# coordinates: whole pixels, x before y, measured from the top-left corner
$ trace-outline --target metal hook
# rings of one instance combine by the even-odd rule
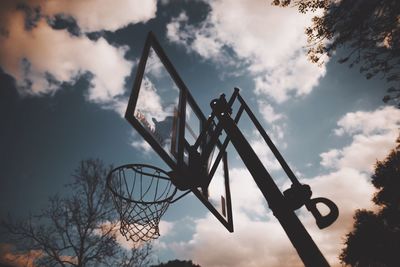
[[[316,220],[316,222],[317,226],[321,229],[323,229],[331,225],[337,219],[339,215],[339,211],[338,208],[335,203],[330,200],[326,198],[321,197],[317,197],[319,198],[310,199],[306,204],[307,209],[310,211]],[[321,214],[317,207],[317,203],[322,203],[327,206],[330,210],[328,214],[324,215]]]

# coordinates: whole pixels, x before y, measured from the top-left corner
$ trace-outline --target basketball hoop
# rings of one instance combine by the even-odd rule
[[[120,231],[126,238],[138,242],[158,238],[160,219],[170,204],[192,192],[229,231],[233,233],[232,200],[231,202],[227,146],[232,144],[266,200],[273,213],[280,223],[294,246],[305,266],[329,267],[329,264],[295,213],[296,209],[305,206],[315,218],[318,227],[322,229],[332,224],[339,215],[337,206],[328,199],[319,197],[311,199],[312,191],[308,185],[301,184],[280,153],[251,109],[239,93],[239,88],[236,89],[228,101],[224,94],[210,103],[213,112],[206,118],[152,32],[147,37],[126,111],[125,117],[134,128],[169,167],[172,170],[168,173],[149,165],[133,164],[119,167],[111,171],[107,179],[107,185],[112,192],[116,208],[120,216],[121,224]],[[282,193],[240,128],[239,123],[242,113],[246,115],[262,138],[292,183],[292,187]],[[153,90],[158,109],[149,106],[149,96],[145,83],[162,86],[163,90]],[[163,71],[163,75],[153,75],[150,62],[157,62]],[[323,203],[330,210],[328,214],[321,214],[317,205]],[[175,198],[177,189],[187,192]],[[225,137],[222,143],[219,137],[224,133]],[[212,197],[207,193],[212,191]],[[217,153],[213,155],[214,149]]]
[[[128,164],[116,168],[111,171],[107,178],[107,186],[112,193],[114,204],[120,216],[120,232],[127,240],[131,240],[135,242],[142,241],[148,241],[159,237],[159,224],[161,217],[167,209],[178,189],[172,183],[167,173],[159,168],[150,165],[142,164]]]

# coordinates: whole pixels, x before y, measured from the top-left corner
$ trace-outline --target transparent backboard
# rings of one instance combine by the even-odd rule
[[[147,62],[144,71],[144,75],[140,87],[134,111],[134,117],[152,137],[163,150],[174,162],[178,161],[178,141],[179,103],[180,93],[170,76],[155,53],[154,49],[150,48]]]
[[[143,53],[139,63],[136,77],[126,112],[125,117],[145,140],[173,171],[183,166],[188,166],[190,147],[194,145],[199,137],[206,123],[206,119],[176,71],[152,33],[150,32],[147,38]],[[218,161],[218,167],[213,176],[207,190],[193,187],[193,192],[229,231],[233,230],[227,162],[225,153],[223,159]],[[217,148],[210,156],[209,169],[214,162],[219,152]],[[202,146],[198,147],[198,152],[202,153]],[[192,177],[184,177],[189,180]],[[212,177],[204,177],[207,179]]]
[[[216,164],[216,170],[210,183],[207,189],[208,190],[207,195],[209,201],[224,218],[229,218],[232,214],[228,214],[231,208],[230,205],[230,199],[229,180],[227,166],[227,156],[225,152],[222,152],[222,159],[217,163],[217,158],[220,153],[219,147],[216,147],[210,157],[209,168],[209,174],[213,165]]]

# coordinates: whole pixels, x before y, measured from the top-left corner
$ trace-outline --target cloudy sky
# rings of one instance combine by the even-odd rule
[[[149,163],[165,167],[157,155],[146,149],[141,138],[123,118],[139,59],[147,33],[153,31],[183,80],[206,116],[210,113],[209,102],[221,93],[232,94],[234,86],[241,88],[241,92],[301,181],[311,185],[314,195],[331,198],[340,208],[340,218],[328,229],[318,230],[311,214],[302,209],[298,215],[330,263],[336,267],[344,236],[351,228],[354,209],[372,207],[371,198],[374,190],[368,180],[377,159],[383,159],[395,143],[400,125],[400,110],[384,105],[381,100],[387,85],[380,79],[367,81],[355,70],[336,63],[340,53],[319,66],[308,63],[305,52],[306,40],[303,29],[310,24],[311,15],[298,14],[295,9],[274,7],[266,0],[236,0],[160,1],[118,0],[111,5],[106,0],[69,1],[23,0],[19,1],[5,0],[0,7],[0,164],[0,216],[11,215],[22,218],[46,205],[48,197],[63,190],[79,161],[88,158],[100,158],[108,164]],[[230,234],[194,196],[188,196],[171,207],[162,219],[161,237],[155,244],[158,260],[163,261],[171,259],[190,259],[204,267],[231,266],[303,266],[280,226],[267,207],[264,199],[234,150],[230,147],[229,156],[232,160],[230,170],[235,232]],[[286,189],[290,184],[259,137],[246,128],[248,139],[281,188]]]

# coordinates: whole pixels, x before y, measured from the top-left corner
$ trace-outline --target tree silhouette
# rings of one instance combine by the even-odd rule
[[[348,234],[345,246],[340,256],[342,263],[352,266],[382,266],[391,267],[399,266],[400,260],[400,161],[400,137],[397,141],[398,144],[396,148],[392,150],[385,160],[377,162],[375,168],[375,172],[372,176],[372,183],[378,190],[373,198],[373,202],[381,208],[376,212],[364,210],[358,210],[354,217],[355,221],[353,231]]]
[[[33,263],[38,266],[97,266],[101,265],[112,266],[144,266],[150,263],[151,244],[145,244],[139,248],[131,247],[130,251],[121,247],[116,240],[119,228],[109,191],[105,187],[106,177],[112,166],[106,168],[100,160],[86,160],[81,162],[73,175],[73,182],[67,185],[70,193],[66,198],[56,195],[49,199],[49,206],[39,214],[31,217],[24,221],[15,221],[10,218],[0,224],[8,231],[10,241],[18,246],[14,252],[18,261],[18,255],[25,256],[33,252],[37,252]]]
[[[383,98],[383,102],[393,101],[400,108],[400,29],[399,25],[400,1],[396,0],[342,0],[338,1],[332,0],[273,0],[272,4],[284,7],[293,4],[301,13],[312,12],[318,9],[323,11],[322,15],[318,15],[313,18],[311,26],[306,29],[306,34],[308,38],[309,47],[308,54],[310,60],[315,63],[322,63],[325,56],[331,56],[338,48],[344,48],[346,54],[343,58],[339,59],[340,63],[348,62],[350,67],[356,65],[360,66],[360,71],[369,79],[375,76],[379,76],[394,84],[387,90],[389,94]]]
[[[184,261],[179,260],[175,259],[177,260],[168,261],[167,263],[162,263],[158,265],[153,265],[150,267],[201,267],[200,265],[194,264],[191,260],[187,261],[183,260]]]

